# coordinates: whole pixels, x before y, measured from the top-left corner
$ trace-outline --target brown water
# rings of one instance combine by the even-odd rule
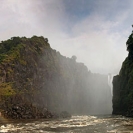
[[[133,133],[133,119],[120,116],[72,116],[72,118],[71,119],[67,119],[49,120],[23,120],[17,121],[19,120],[8,121],[2,118],[1,117],[0,129],[0,133]]]

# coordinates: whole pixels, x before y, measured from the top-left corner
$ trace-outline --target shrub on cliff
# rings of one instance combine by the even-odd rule
[[[126,43],[127,47],[127,49],[129,52],[133,51],[133,34],[131,34],[128,39]]]

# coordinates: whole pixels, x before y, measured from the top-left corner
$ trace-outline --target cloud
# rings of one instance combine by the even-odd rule
[[[14,36],[31,36],[34,34],[41,35],[41,34],[45,35],[44,34],[48,35],[53,33],[53,35],[57,28],[58,29],[60,30],[61,24],[60,20],[63,15],[62,14],[63,7],[61,3],[61,2],[56,1],[56,2],[53,0],[46,1],[39,0],[41,1],[33,0],[29,0],[26,2],[25,2],[22,0],[4,0],[1,6],[2,7],[0,10],[0,17],[3,18],[1,22],[0,23],[1,27],[3,27],[3,31],[0,32],[2,36],[1,35],[1,39],[6,39],[7,37]]]
[[[30,0],[26,1],[20,0],[4,0],[1,2],[0,15],[1,19],[0,24],[0,40],[4,40],[9,38],[13,36],[25,36],[30,37],[33,35],[42,35],[49,38],[49,40],[51,47],[61,52],[61,54],[70,57],[73,55],[77,56],[78,60],[88,66],[88,69],[93,72],[106,73],[118,73],[120,68],[123,61],[127,55],[125,43],[128,37],[131,32],[131,25],[133,21],[132,16],[132,7],[133,3],[131,0],[127,0],[126,3],[124,1],[116,0],[109,1],[103,0],[90,1],[86,0],[81,1],[77,0],[68,0],[66,3],[66,0]]]
[[[128,12],[121,12],[121,15],[120,15],[112,20],[108,20],[105,18],[107,17],[102,14],[97,13],[97,15],[94,11],[91,15],[89,15],[81,21],[77,22],[71,29],[71,33],[69,33],[69,37],[64,44],[62,48],[60,47],[64,52],[67,56],[69,50],[69,55],[75,54],[78,57],[78,61],[84,62],[92,72],[107,73],[118,73],[122,63],[127,55],[125,41],[126,43],[127,38],[130,33],[126,29],[122,29],[121,27],[128,16]],[[69,46],[66,45],[70,44],[69,45]]]

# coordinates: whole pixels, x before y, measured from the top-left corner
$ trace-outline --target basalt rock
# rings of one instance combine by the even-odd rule
[[[13,119],[33,119],[48,118],[53,118],[53,114],[51,112],[44,108],[38,108],[34,106],[30,103],[27,102],[29,101],[24,100],[19,97],[14,96],[16,97],[11,97],[5,100],[1,106],[3,110],[1,111],[2,115],[6,118]],[[14,101],[15,100],[17,101]]]
[[[119,75],[115,76],[113,80],[113,114],[117,114],[121,115],[132,116],[133,118],[133,32],[129,37],[127,41],[127,49],[129,52],[128,56],[123,63],[121,69],[119,73]]]
[[[108,85],[108,79],[106,75],[94,74],[90,72],[86,66],[82,63],[76,62],[76,56],[72,56],[72,58],[68,58],[62,55],[58,52],[50,47],[49,43],[47,38],[34,36],[30,38],[22,37],[14,37],[8,40],[0,42],[0,112],[2,112],[5,117],[10,118],[18,119],[22,118],[24,119],[41,118],[46,118],[57,117],[50,112],[54,112],[60,117],[69,117],[71,116],[65,112],[61,114],[58,113],[64,110],[69,112],[72,114],[77,114],[102,113],[110,113],[109,107],[111,107],[110,100],[111,102],[111,96],[110,89]],[[98,92],[99,97],[96,96]],[[100,107],[100,110],[97,108]]]
[[[71,118],[71,114],[66,111],[62,111],[59,116],[61,117],[59,118]]]

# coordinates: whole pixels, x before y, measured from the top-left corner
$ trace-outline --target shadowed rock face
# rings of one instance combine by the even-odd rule
[[[132,39],[133,34],[133,32],[129,37],[129,39],[127,41],[127,49],[129,52],[128,56],[123,63],[119,75],[115,76],[113,80],[113,114],[120,114],[124,115],[131,116],[133,117],[133,110],[132,112],[133,108],[133,37]]]
[[[119,105],[120,97],[120,85],[119,87],[120,83],[119,85],[120,79],[119,75],[116,76],[114,76],[113,81],[113,100],[112,98],[113,104],[113,114],[119,114],[121,109],[120,109]]]
[[[39,109],[45,108],[53,112],[57,112],[68,111],[75,114],[83,114],[96,113],[94,114],[103,113],[111,113],[111,96],[110,89],[108,85],[108,80],[106,75],[95,74],[91,73],[83,63],[76,63],[76,57],[72,55],[72,58],[67,58],[51,48],[46,38],[42,37],[33,36],[32,38],[28,38],[24,37],[20,38],[18,37],[14,37],[6,41],[2,41],[0,44],[0,110],[8,111],[10,108],[14,108],[14,104],[18,106],[21,101],[25,101],[24,103],[29,107],[29,111],[33,109],[31,107]],[[17,97],[20,97],[20,100],[17,100]]]

